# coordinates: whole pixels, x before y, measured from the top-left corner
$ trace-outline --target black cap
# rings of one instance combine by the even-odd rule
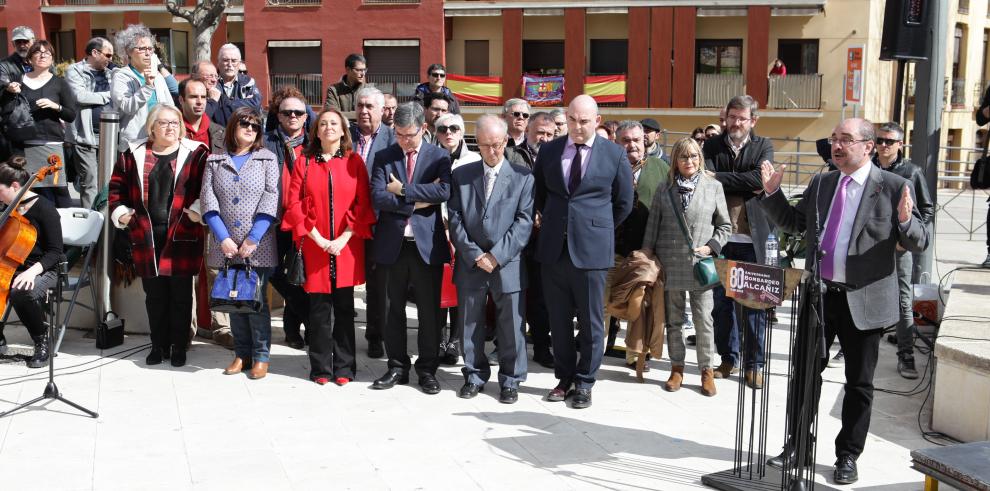
[[[654,131],[659,132],[663,130],[663,128],[658,121],[652,118],[645,118],[640,121],[640,123],[645,129]]]

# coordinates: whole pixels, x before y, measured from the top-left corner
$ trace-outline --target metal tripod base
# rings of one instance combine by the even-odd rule
[[[98,413],[89,410],[63,397],[60,393],[54,381],[49,381],[44,391],[43,395],[20,405],[10,410],[0,413],[0,419],[15,412],[35,404],[43,400],[52,399],[60,401],[88,415],[93,418],[98,418]]]
[[[781,490],[784,476],[780,469],[765,466],[765,475],[760,479],[754,469],[751,477],[749,467],[743,467],[741,473],[730,469],[701,476],[702,483],[709,487],[725,491],[760,491]],[[812,489],[830,491],[839,491],[839,489],[819,483],[810,483],[802,479],[793,479],[787,491],[804,491]]]

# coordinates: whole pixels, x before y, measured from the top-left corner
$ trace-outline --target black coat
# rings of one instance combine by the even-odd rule
[[[932,224],[935,214],[935,205],[929,192],[924,174],[920,168],[902,155],[899,155],[897,160],[888,168],[884,169],[908,180],[912,185],[915,197],[915,203],[924,224]],[[880,167],[876,154],[873,159],[874,164]]]
[[[767,160],[772,162],[774,150],[770,139],[751,134],[750,140],[743,148],[738,157],[734,155],[727,141],[728,135],[722,137],[706,140],[703,150],[706,169],[715,173],[715,177],[723,186],[724,192],[727,198],[731,195],[741,196],[745,201],[755,196],[753,191],[762,189],[762,182],[760,172],[761,161]]]

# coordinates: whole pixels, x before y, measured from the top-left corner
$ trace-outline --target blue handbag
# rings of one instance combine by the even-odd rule
[[[216,312],[229,313],[257,313],[261,311],[263,306],[262,290],[260,286],[260,279],[257,273],[246,259],[244,264],[230,264],[226,259],[223,266],[219,271],[211,291],[209,302],[210,309]]]

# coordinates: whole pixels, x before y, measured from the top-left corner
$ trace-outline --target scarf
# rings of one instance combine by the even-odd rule
[[[306,136],[304,130],[297,138],[291,138],[285,133],[281,127],[277,127],[277,132],[281,140],[291,149],[295,148],[303,144]]]
[[[679,174],[677,176],[675,181],[682,204],[685,211],[688,207],[701,177],[702,171],[698,171],[693,176],[686,178]]]

